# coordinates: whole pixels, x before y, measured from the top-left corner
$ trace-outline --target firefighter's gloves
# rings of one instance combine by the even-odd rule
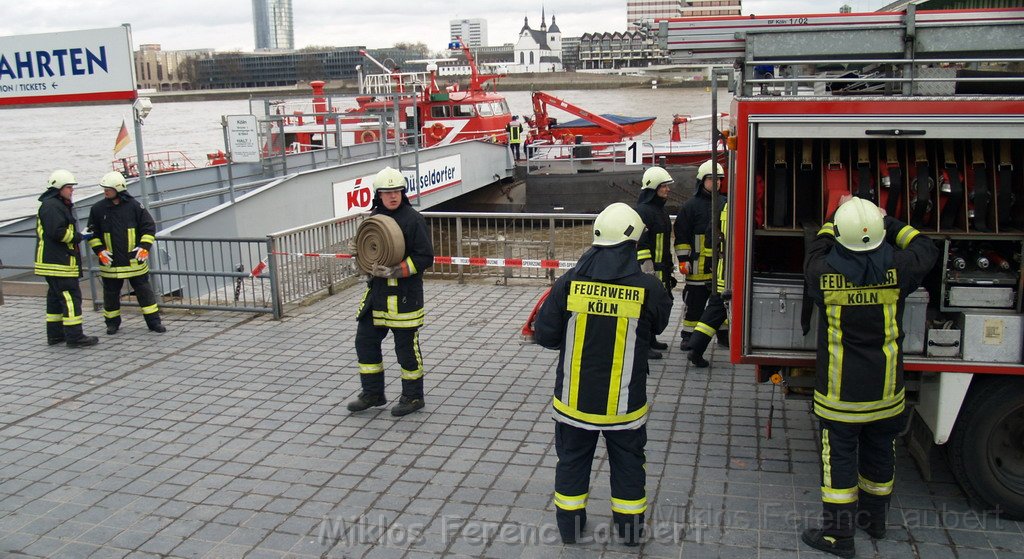
[[[113,255],[109,250],[103,249],[97,255],[102,266],[110,266],[113,261]]]
[[[654,274],[654,265],[653,260],[649,259],[645,259],[647,260],[642,261],[640,265],[642,272],[648,274]]]
[[[146,249],[138,246],[135,250],[136,255],[135,258],[139,263],[143,263],[147,261],[149,257],[149,251]]]
[[[680,273],[684,276],[688,275],[689,273],[689,262],[684,261],[680,261],[679,264],[678,268]]]
[[[393,267],[386,266],[379,264],[375,264],[370,271],[372,275],[379,278],[395,278],[402,277],[401,268],[397,266]]]

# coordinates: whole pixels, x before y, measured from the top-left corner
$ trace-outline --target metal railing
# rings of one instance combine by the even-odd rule
[[[151,254],[150,264],[153,287],[160,298],[160,307],[199,310],[222,310],[263,313],[272,313],[278,318],[281,305],[275,299],[276,270],[269,266],[262,270],[260,265],[269,255],[267,238],[243,238],[229,239],[160,237]],[[102,285],[99,279],[99,264],[94,253],[82,244],[83,271],[93,302],[94,311],[102,309]],[[4,254],[3,268],[24,271],[20,276],[35,279],[31,274],[34,267],[32,250],[22,254]],[[0,234],[0,237],[35,239],[33,234]],[[137,306],[137,302],[122,291],[122,305]],[[125,288],[131,286],[126,280]]]
[[[594,215],[578,214],[468,213],[462,212],[423,212],[431,235],[435,256],[536,260],[576,260],[591,244]],[[270,268],[276,272],[278,296],[281,305],[293,305],[324,292],[330,293],[358,282],[362,277],[351,259],[341,259],[330,256],[313,256],[345,253],[366,213],[317,223],[268,235],[271,253]],[[425,276],[452,279],[460,281],[490,279],[506,284],[512,279],[553,281],[559,272],[552,269],[476,266],[456,264],[436,264],[425,272]]]

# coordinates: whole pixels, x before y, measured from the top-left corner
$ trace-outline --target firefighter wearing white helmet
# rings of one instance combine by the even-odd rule
[[[557,457],[554,496],[557,524],[563,543],[578,542],[587,517],[586,510],[594,452],[602,431],[606,442],[611,470],[611,507],[618,536],[628,545],[638,545],[646,509],[644,455],[648,409],[646,383],[649,370],[647,356],[651,338],[667,326],[673,301],[661,282],[641,270],[634,254],[643,224],[638,214],[626,204],[619,203],[608,206],[595,220],[593,244],[572,268],[556,281],[534,320],[535,340],[546,348],[560,351],[555,373],[553,408]]]
[[[156,296],[149,279],[149,255],[156,241],[156,225],[150,213],[133,197],[128,193],[124,177],[118,171],[110,171],[101,178],[100,185],[103,189],[104,198],[93,205],[89,215],[89,230],[92,234],[89,244],[100,262],[100,274],[103,285],[103,311],[107,334],[112,335],[118,332],[122,323],[121,310],[121,290],[126,279],[130,283],[148,329],[157,333],[165,333]]]
[[[83,237],[78,230],[73,210],[73,191],[78,182],[70,171],[61,169],[52,172],[47,181],[47,190],[39,197],[40,205],[37,215],[37,242],[34,261],[34,274],[45,278],[48,287],[46,303],[46,324],[47,340],[50,345],[65,343],[70,347],[83,347],[99,343],[96,337],[84,335],[82,328],[83,320],[79,279],[82,275],[81,256],[79,244]]]
[[[689,350],[689,341],[705,308],[710,292],[710,282],[712,278],[710,252],[705,250],[705,237],[709,234],[712,214],[711,193],[715,186],[712,181],[712,170],[716,170],[720,186],[724,181],[724,168],[712,160],[708,160],[700,165],[697,170],[694,195],[683,204],[674,225],[675,251],[680,273],[686,278],[682,296],[685,308],[681,326],[681,337],[680,350]]]
[[[402,416],[424,408],[423,367],[418,332],[424,323],[424,298],[422,272],[433,265],[434,255],[430,235],[425,220],[411,205],[404,192],[408,181],[400,171],[386,166],[373,179],[374,198],[370,214],[390,216],[401,229],[405,245],[405,253],[401,262],[394,266],[375,265],[367,282],[367,288],[357,312],[357,329],[355,343],[361,386],[361,392],[347,404],[347,409],[354,413],[386,404],[382,342],[390,330],[394,337],[396,357],[401,370],[402,393],[397,404],[391,408],[391,415]]]
[[[641,188],[636,206],[636,210],[645,224],[646,230],[639,243],[637,257],[643,270],[654,275],[663,284],[670,295],[677,282],[673,274],[675,266],[672,256],[672,223],[666,205],[674,180],[667,170],[659,166],[652,166],[644,172],[641,183]],[[668,345],[652,337],[649,358],[658,359],[662,357],[660,350],[668,350]]]
[[[906,297],[915,291],[935,264],[939,251],[934,242],[914,228],[886,215],[870,201],[852,197],[837,209],[833,220],[825,223],[809,247],[805,263],[807,294],[818,307],[816,374],[814,412],[820,418],[821,440],[828,442],[822,454],[822,483],[823,521],[821,529],[807,529],[801,539],[811,547],[845,557],[853,557],[855,524],[875,539],[885,537],[887,511],[894,484],[894,439],[904,426],[905,392],[902,349],[904,335],[902,319]]]

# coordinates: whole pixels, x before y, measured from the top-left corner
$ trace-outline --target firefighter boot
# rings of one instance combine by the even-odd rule
[[[47,322],[47,341],[48,345],[54,345],[66,342],[65,341],[65,337],[63,325],[61,322]]]
[[[349,411],[354,413],[363,411],[372,407],[377,407],[386,405],[387,401],[383,394],[374,394],[363,391],[353,399],[347,403],[347,408]]]
[[[634,547],[640,544],[645,534],[644,523],[644,514],[624,514],[613,512],[613,522],[615,526],[616,533],[621,540],[623,544],[629,547]]]
[[[105,319],[106,327],[106,335],[112,335],[118,332],[121,322],[121,317],[116,317],[114,318],[109,318]]]
[[[662,359],[662,353],[659,352],[649,348],[647,358],[648,356],[648,360],[658,360]]]
[[[558,527],[562,543],[565,544],[574,544],[582,539],[582,534],[586,526],[587,520],[586,509],[568,510],[556,509],[556,523]]]
[[[826,536],[824,530],[816,529],[806,529],[801,535],[801,539],[804,543],[813,548],[839,557],[847,558],[851,558],[855,557],[855,546],[853,537],[846,537]]]
[[[391,414],[396,417],[400,417],[421,409],[424,407],[423,383],[422,377],[415,379],[402,379],[402,395],[398,403],[391,410]]]
[[[884,539],[887,531],[886,521],[888,504],[888,499],[865,492],[863,491],[858,500],[858,508],[855,519],[855,525],[864,531],[873,539]]]
[[[157,333],[162,333],[166,332],[166,327],[162,325],[161,319],[159,313],[160,312],[153,313],[144,315],[144,318],[149,329],[150,330]]]
[[[661,342],[657,340],[656,336],[652,336],[650,344],[650,348],[655,350],[662,351],[668,350],[669,347],[667,343]]]
[[[709,366],[709,362],[703,357],[711,338],[702,331],[696,331],[690,336],[689,345],[688,361],[698,368],[705,368]]]
[[[681,335],[680,350],[684,351],[688,351],[690,348],[691,332],[684,331],[680,333],[680,337]]]
[[[725,348],[729,347],[729,330],[720,330],[716,332],[716,337],[718,345]]]
[[[377,373],[365,374],[359,374],[360,378],[362,390],[358,396],[347,403],[347,408],[351,413],[360,412],[368,409],[372,407],[384,406],[387,402],[384,393],[384,375],[382,371]]]

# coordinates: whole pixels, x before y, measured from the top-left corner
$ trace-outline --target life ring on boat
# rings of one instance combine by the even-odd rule
[[[447,134],[447,129],[441,122],[436,122],[431,126],[427,130],[430,137],[437,141],[444,139]]]
[[[360,143],[366,143],[373,142],[377,140],[377,135],[376,131],[372,130],[363,130],[360,136]]]
[[[575,142],[575,137],[573,134],[569,133],[565,133],[561,138],[563,144],[574,144]]]

